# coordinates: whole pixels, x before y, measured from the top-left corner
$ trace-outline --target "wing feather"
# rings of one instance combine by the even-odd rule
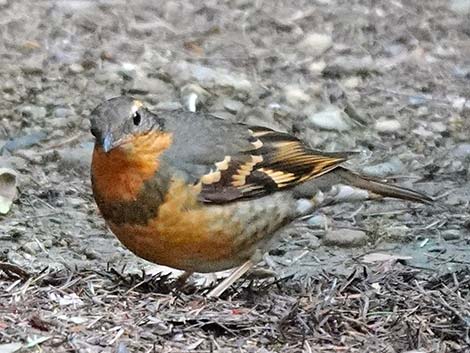
[[[332,170],[347,159],[348,153],[326,153],[313,150],[307,147],[298,139],[291,135],[274,131],[263,127],[249,127],[249,141],[252,145],[252,149],[242,151],[235,155],[225,156],[223,160],[214,162],[214,170],[201,177],[202,190],[201,188],[200,199],[205,202],[220,203],[230,202],[235,200],[262,196],[278,190],[294,186],[309,179],[317,177]]]

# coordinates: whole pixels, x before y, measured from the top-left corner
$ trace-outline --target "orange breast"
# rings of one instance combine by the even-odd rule
[[[199,272],[212,272],[233,267],[238,265],[250,257],[237,247],[236,240],[243,230],[240,224],[232,215],[229,208],[204,206],[197,201],[199,186],[188,186],[179,180],[173,182],[170,188],[165,201],[159,208],[158,216],[146,225],[116,224],[108,222],[109,227],[125,246],[133,252],[143,258],[156,263],[188,271]]]
[[[102,148],[95,145],[92,161],[92,178],[94,190],[99,193],[100,197],[109,202],[118,201],[128,201],[135,200],[142,187],[144,182],[154,176],[158,169],[159,165],[158,158],[171,144],[171,134],[155,133],[151,133],[140,136],[136,136],[130,141],[106,153]]]

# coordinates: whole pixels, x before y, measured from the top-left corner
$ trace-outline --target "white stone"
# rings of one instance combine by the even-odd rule
[[[450,0],[449,5],[450,9],[456,13],[460,15],[465,15],[469,13],[470,13],[470,0]]]
[[[300,48],[301,48],[313,56],[318,56],[322,54],[332,46],[333,42],[331,36],[326,34],[316,33],[311,33],[306,35],[304,39],[299,43]]]
[[[287,103],[291,105],[291,106],[295,106],[299,104],[308,103],[306,102],[310,101],[311,97],[303,91],[300,87],[293,85],[289,85],[284,88],[284,92]]]
[[[327,231],[323,239],[323,243],[324,245],[344,247],[355,247],[364,245],[367,241],[367,235],[364,231],[349,229],[339,229]]]
[[[392,133],[397,131],[401,129],[401,125],[399,121],[395,119],[387,119],[385,120],[380,120],[376,121],[375,125],[375,129],[379,132],[384,133]]]
[[[313,74],[321,74],[323,70],[324,70],[326,66],[326,62],[322,60],[318,61],[315,61],[310,64],[308,68],[309,71]]]
[[[325,109],[310,116],[309,119],[310,123],[319,128],[327,130],[346,131],[351,128],[351,123],[348,116],[343,111],[338,108],[334,106],[330,106]]]

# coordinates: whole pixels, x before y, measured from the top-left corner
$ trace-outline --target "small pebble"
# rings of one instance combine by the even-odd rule
[[[284,93],[286,101],[286,102],[292,106],[297,106],[297,105],[306,103],[310,101],[310,96],[303,91],[300,87],[293,85],[289,85],[284,88]]]
[[[429,137],[433,137],[434,135],[434,133],[425,127],[421,125],[422,126],[417,127],[417,128],[412,130],[413,133],[417,135],[425,138]]]
[[[389,161],[373,165],[363,167],[361,172],[369,176],[375,177],[379,177],[379,178],[391,175],[395,175],[399,173],[404,170],[404,165],[398,157],[392,157]]]
[[[380,120],[376,121],[375,125],[375,129],[379,132],[384,133],[392,133],[397,131],[401,129],[401,125],[399,121],[395,119],[388,119],[386,120]]]
[[[316,33],[311,33],[306,35],[304,39],[299,43],[299,48],[303,50],[312,56],[318,56],[322,54],[332,46],[333,42],[331,36],[326,34]]]
[[[350,56],[339,56],[330,63],[328,63],[326,68],[322,71],[329,76],[352,75],[360,75],[374,71],[378,71],[371,56],[358,57]]]
[[[69,69],[70,73],[74,74],[78,74],[83,72],[84,70],[83,66],[80,64],[76,63],[72,63],[69,67]]]
[[[307,224],[313,226],[321,228],[323,228],[327,227],[328,223],[328,219],[325,215],[321,214],[322,215],[315,215],[310,218],[307,220]]]
[[[320,61],[315,61],[311,63],[308,67],[308,70],[313,74],[321,74],[322,72],[326,67],[326,62],[322,60]]]
[[[435,132],[441,133],[447,131],[447,125],[442,122],[432,122],[429,124],[431,129]]]
[[[161,80],[156,78],[147,77],[137,78],[137,79],[133,80],[133,85],[129,92],[131,94],[139,94],[160,93],[165,93],[173,89],[167,83]]]
[[[223,102],[224,108],[231,113],[235,114],[239,111],[244,107],[244,104],[241,102],[237,100],[229,99],[231,98],[225,98]]]
[[[322,111],[315,113],[309,117],[309,122],[316,127],[327,130],[345,131],[350,130],[352,125],[349,120],[349,117],[343,111],[338,108],[334,106],[331,106],[326,109]]]
[[[30,147],[38,143],[42,140],[46,138],[46,133],[42,132],[35,132],[21,137],[16,137],[6,142],[2,149],[5,149],[11,152],[16,150],[23,149]]]
[[[62,149],[56,150],[59,155],[62,167],[68,169],[80,168],[87,169],[90,167],[93,147],[94,144],[92,142],[88,142],[72,147],[66,147]]]
[[[455,157],[461,159],[465,158],[469,156],[470,156],[470,143],[462,143],[458,145],[451,151],[451,153],[450,154]]]
[[[442,237],[443,239],[448,241],[451,240],[457,240],[461,238],[461,233],[459,230],[453,229],[449,229],[451,230],[447,230],[442,233]]]
[[[44,118],[46,116],[47,112],[46,108],[40,106],[28,105],[27,106],[23,106],[18,109],[19,113],[23,116],[26,117],[30,117],[34,119],[40,118]]]
[[[70,120],[64,117],[60,117],[60,118],[49,119],[48,122],[49,125],[55,128],[62,128],[66,127]]]
[[[347,248],[352,247],[356,247],[361,246],[366,244],[368,238],[366,233],[362,231],[358,230],[348,229],[338,229],[336,230],[331,230],[327,231],[323,239],[323,244],[329,246],[335,246]]]
[[[37,242],[35,241],[31,241],[22,245],[23,250],[32,255],[34,255],[38,253],[41,249],[41,248]]]
[[[426,97],[422,96],[410,96],[408,99],[408,101],[411,105],[416,106],[424,104],[428,102],[428,100]]]
[[[56,108],[55,108],[53,113],[54,117],[59,118],[65,118],[70,116],[74,114],[74,112],[72,109],[63,107],[58,107]]]
[[[343,87],[347,89],[352,89],[356,88],[360,85],[362,81],[360,77],[357,76],[353,76],[346,79],[342,82]]]
[[[470,219],[468,219],[464,222],[463,227],[466,228],[468,230],[470,230]]]
[[[176,101],[165,101],[163,102],[159,102],[155,107],[156,110],[165,110],[170,111],[179,110],[183,108],[182,104],[180,102]]]
[[[242,75],[238,74],[223,68],[214,68],[197,64],[189,63],[185,61],[178,61],[180,62],[170,63],[166,68],[166,73],[178,84],[182,84],[186,82],[192,82],[196,81],[200,86],[206,89],[221,88],[219,89],[230,88],[236,91],[250,93],[253,89],[252,83]]]
[[[450,0],[449,4],[449,8],[454,12],[459,15],[463,16],[469,13],[470,13],[470,0]]]

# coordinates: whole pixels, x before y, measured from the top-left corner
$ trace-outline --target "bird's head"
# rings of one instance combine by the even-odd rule
[[[96,140],[96,147],[107,153],[116,148],[120,148],[127,150],[140,146],[149,145],[150,140],[158,136],[165,135],[164,127],[165,129],[164,119],[146,109],[142,102],[131,97],[121,96],[106,101],[97,106],[90,115],[91,131]]]

